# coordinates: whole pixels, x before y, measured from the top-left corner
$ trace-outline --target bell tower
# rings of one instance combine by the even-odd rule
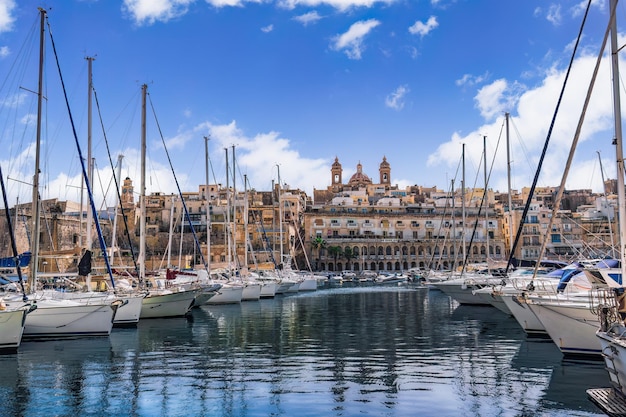
[[[134,205],[134,194],[133,196],[134,189],[132,184],[132,180],[128,177],[126,177],[123,184],[122,189],[121,203],[123,207],[128,207]]]
[[[390,174],[391,168],[390,170],[390,165],[387,161],[385,155],[379,167],[380,179],[380,184],[390,185]]]
[[[337,157],[336,157],[331,169],[331,177],[332,175],[331,185],[334,187],[342,185],[342,166],[339,162]]]

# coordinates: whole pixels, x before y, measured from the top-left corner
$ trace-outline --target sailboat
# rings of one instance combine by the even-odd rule
[[[39,168],[42,119],[44,41],[46,11],[40,7],[40,38],[38,103],[37,120],[37,132],[35,152],[35,173],[33,182],[32,219],[33,223],[32,262],[27,291],[11,296],[5,296],[5,302],[9,307],[21,302],[25,295],[38,307],[26,316],[24,323],[23,339],[38,338],[59,338],[83,336],[108,336],[112,328],[113,320],[119,303],[115,302],[96,300],[88,303],[52,298],[37,289],[40,225],[39,180]]]
[[[176,286],[166,288],[153,279],[148,282],[148,293],[146,297],[142,299],[142,305],[140,319],[151,318],[157,318],[180,317],[188,314],[194,303],[196,296],[200,293],[201,289],[188,289]],[[141,174],[140,197],[140,243],[138,260],[139,268],[139,276],[140,282],[146,282],[145,264],[146,256],[146,177],[145,173],[146,157],[146,103],[147,85],[143,83],[142,88],[141,145]]]
[[[471,305],[490,305],[490,303],[479,296],[475,295],[475,291],[484,288],[489,288],[493,285],[499,284],[502,280],[500,277],[495,277],[489,273],[484,273],[480,271],[466,271],[467,257],[464,256],[462,268],[460,274],[450,275],[449,279],[445,280],[431,282],[428,284],[448,295],[460,304]],[[463,174],[462,189],[463,221],[462,248],[464,255],[466,250],[465,235],[465,207],[464,203],[465,199],[465,144],[463,144],[462,153],[462,164]],[[485,186],[483,194],[483,202],[486,203],[487,191],[487,183],[485,179]],[[488,235],[488,226],[486,221],[485,228],[485,234]],[[484,157],[486,161],[486,153]]]
[[[621,123],[621,113],[618,58],[617,49],[617,39],[615,13],[617,0],[611,0],[611,37],[613,84],[613,91],[615,122],[615,136],[617,171],[620,255],[621,264],[619,269],[611,271],[614,276],[619,278],[619,284],[614,286],[605,292],[604,302],[598,305],[596,311],[599,317],[599,327],[595,334],[599,342],[601,354],[603,358],[607,369],[611,387],[607,388],[595,388],[587,390],[588,398],[609,415],[617,415],[626,410],[626,327],[625,316],[626,310],[625,289],[623,279],[626,270],[626,197],[624,174],[623,143]]]
[[[129,327],[136,326],[139,320],[142,304],[142,299],[147,293],[140,292],[130,286],[121,285],[116,287],[114,278],[107,260],[107,275],[92,275],[91,263],[92,259],[92,228],[95,223],[103,250],[104,246],[100,225],[93,210],[87,210],[86,245],[78,265],[78,275],[66,274],[62,279],[62,292],[52,289],[44,290],[44,294],[51,298],[67,299],[79,302],[93,303],[97,301],[105,303],[116,303],[118,307],[113,322],[114,326],[123,327]],[[88,161],[92,161],[91,152],[91,99],[94,92],[92,82],[92,66],[93,58],[88,57],[88,115]],[[85,176],[90,203],[93,203],[90,184],[92,183],[92,170],[88,169]],[[55,279],[59,278],[55,274]]]
[[[526,294],[526,304],[539,320],[552,340],[564,355],[600,356],[605,351],[596,333],[601,324],[597,312],[602,310],[601,305],[605,304],[606,294],[611,288],[622,287],[622,274],[600,273],[600,267],[586,267],[587,289],[570,295],[558,294],[549,296]],[[621,116],[619,100],[620,92],[617,59],[617,37],[615,19],[616,0],[611,0],[611,18],[598,56],[574,139],[565,167],[562,181],[556,196],[552,215],[546,230],[551,230],[553,217],[560,203],[565,184],[565,180],[569,171],[584,119],[609,33],[611,37],[614,106],[615,116],[615,138],[617,161],[618,191],[622,253],[621,269],[625,267],[623,256],[624,235],[622,232],[626,226],[624,219],[624,170],[621,143]],[[540,254],[544,253],[545,239]]]
[[[25,322],[26,314],[30,313],[36,307],[26,297],[22,297],[22,302],[17,302],[15,306],[8,306],[2,298],[0,298],[0,352],[13,351],[17,349],[21,343]],[[14,257],[3,263],[4,268],[14,268],[17,273],[19,285],[23,286],[23,281],[21,268],[23,261],[18,253],[10,215],[2,171],[0,167],[0,181],[10,237],[11,244]],[[30,253],[26,262],[30,261]]]

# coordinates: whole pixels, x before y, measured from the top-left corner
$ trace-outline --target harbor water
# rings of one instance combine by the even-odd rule
[[[136,329],[114,329],[109,337],[58,341],[23,342],[17,353],[0,356],[0,392],[3,399],[0,411],[1,416],[288,416],[603,416],[586,395],[587,388],[610,386],[602,361],[566,361],[552,341],[528,339],[514,319],[491,307],[461,306],[442,293],[415,286],[372,287],[332,288],[231,305],[201,306],[187,318],[142,320]]]

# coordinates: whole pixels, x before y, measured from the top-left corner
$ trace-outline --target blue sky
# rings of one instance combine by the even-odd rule
[[[385,156],[391,165],[393,183],[403,187],[414,184],[447,190],[453,177],[459,186],[462,144],[466,143],[466,186],[482,187],[483,136],[487,136],[487,162],[493,166],[489,187],[506,192],[506,157],[503,127],[504,112],[511,113],[512,185],[516,190],[531,185],[587,1],[365,0],[87,0],[0,0],[0,116],[2,120],[0,161],[10,192],[10,205],[19,196],[20,201],[30,201],[34,154],[34,95],[27,90],[36,90],[38,6],[46,9],[83,154],[87,155],[87,56],[93,57],[93,83],[99,103],[93,107],[92,147],[97,173],[93,186],[95,195],[115,201],[109,187],[111,174],[102,125],[115,163],[119,153],[124,155],[122,174],[139,183],[140,85],[149,85],[147,192],[177,192],[161,139],[162,134],[182,191],[196,191],[205,180],[204,136],[210,135],[211,182],[225,183],[225,148],[235,147],[239,189],[243,188],[240,175],[247,174],[251,187],[267,191],[280,172],[282,182],[309,192],[329,186],[331,164],[338,156],[346,181],[361,162],[364,172],[378,182],[378,165]],[[81,173],[50,43],[47,36],[45,125],[42,143],[42,197],[77,200]],[[539,186],[559,184],[608,18],[608,1],[594,0],[554,131]],[[615,178],[615,151],[613,145],[610,68],[608,60],[602,64],[567,187],[602,189],[597,151],[601,154],[606,178]],[[621,4],[617,13],[618,23],[626,17]]]

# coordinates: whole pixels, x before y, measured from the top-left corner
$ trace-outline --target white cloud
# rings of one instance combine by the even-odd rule
[[[8,56],[10,53],[10,48],[7,46],[1,46],[0,49],[0,58],[4,58]]]
[[[487,156],[488,161],[495,160],[490,188],[502,191],[507,189],[506,175],[507,165],[503,133],[503,112],[511,112],[511,149],[513,172],[513,188],[530,187],[537,168],[538,158],[546,140],[565,74],[563,69],[551,68],[544,76],[543,81],[534,88],[525,88],[517,82],[500,79],[480,89],[474,98],[486,122],[469,132],[454,132],[448,141],[442,144],[428,157],[427,166],[440,166],[457,167],[460,159],[462,142],[471,146],[466,146],[466,161],[473,161],[477,167],[482,154],[482,136],[487,135],[488,148],[493,154]],[[539,185],[556,185],[561,182],[566,156],[569,152],[582,109],[596,57],[592,54],[585,54],[575,60],[551,135],[547,156],[542,168]],[[582,130],[578,147],[599,147],[613,136],[611,84],[601,80],[610,80],[610,63],[605,61],[601,67]],[[598,174],[597,181],[590,184],[592,175],[590,171],[597,156],[595,152],[578,152],[574,160],[575,168],[571,171],[567,181],[567,188],[593,188],[598,190],[602,187]],[[615,169],[609,164],[607,169],[609,178],[615,178]],[[494,157],[493,152],[499,146],[498,154]]]
[[[333,44],[330,46],[335,50],[339,51],[343,50],[350,59],[361,59],[361,56],[364,49],[363,42],[364,37],[373,29],[381,23],[375,19],[369,19],[371,20],[361,21],[352,24],[348,31],[343,34],[338,35],[333,38]]]
[[[273,25],[271,24],[261,28],[261,31],[265,33],[268,33],[273,31]]]
[[[212,146],[223,151],[224,148],[230,148],[235,144],[236,162],[240,171],[247,174],[252,186],[258,189],[270,189],[272,180],[277,178],[276,165],[280,166],[281,180],[289,184],[295,184],[312,196],[314,187],[319,187],[319,178],[329,177],[328,168],[331,163],[331,159],[312,159],[303,157],[297,150],[293,148],[289,139],[283,137],[277,132],[258,133],[251,137],[247,136],[237,125],[233,120],[230,124],[220,125],[207,122],[196,127],[194,131],[207,131],[210,136]]]
[[[561,24],[562,20],[561,11],[561,7],[560,5],[552,4],[549,8],[546,17],[546,19],[554,25],[557,26]]]
[[[489,78],[489,73],[487,72],[484,74],[476,76],[471,74],[464,74],[461,78],[456,80],[455,83],[458,86],[469,87],[482,83]]]
[[[435,16],[431,16],[426,23],[420,22],[422,21],[417,21],[408,29],[411,34],[418,35],[422,37],[429,33],[439,25]]]
[[[27,98],[26,93],[20,92],[0,99],[0,106],[5,107],[12,108],[16,108],[18,107],[25,102],[26,98]]]
[[[294,17],[293,20],[295,20],[301,23],[305,26],[308,26],[309,24],[313,24],[322,19],[322,15],[321,17],[317,12],[318,11],[313,11]]]
[[[385,105],[390,108],[397,110],[401,110],[404,106],[404,99],[406,95],[410,91],[406,85],[400,86],[394,91],[387,96],[385,100]]]
[[[490,84],[485,86],[478,90],[475,100],[478,108],[481,114],[485,119],[490,120],[496,116],[512,109],[515,105],[519,97],[520,92],[523,88],[520,84],[516,83],[510,84],[504,79],[499,79]]]
[[[582,15],[587,8],[588,0],[583,0],[578,3],[569,9],[573,17],[578,17]],[[595,7],[599,10],[603,11],[608,9],[608,7],[605,0],[592,0],[591,7]]]
[[[401,0],[278,0],[278,5],[285,8],[293,9],[299,6],[313,7],[322,6],[330,6],[342,11],[347,11],[347,10],[359,7],[371,7],[378,3],[391,4],[399,2]]]
[[[16,4],[14,0],[0,0],[0,33],[10,31],[12,30],[15,19],[13,14]]]
[[[183,15],[187,13],[188,6],[196,0],[123,0],[122,10],[130,15],[137,25],[141,25],[145,24],[150,25],[158,21],[162,22],[166,22],[172,19]]]

